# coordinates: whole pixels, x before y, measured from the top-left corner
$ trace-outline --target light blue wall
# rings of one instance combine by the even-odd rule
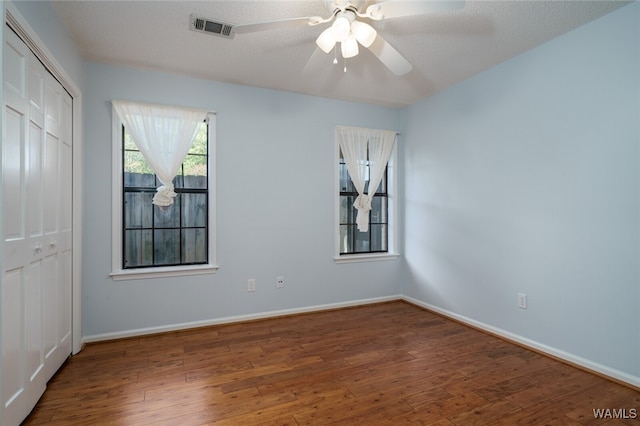
[[[402,287],[399,278],[402,265],[400,260],[336,265],[333,260],[334,196],[334,128],[336,124],[398,129],[400,110],[337,101],[94,63],[86,64],[84,219],[83,335],[88,336],[220,318],[397,295]],[[111,103],[114,98],[188,106],[217,111],[217,244],[219,271],[214,275],[114,282],[108,276],[111,264],[111,198]],[[247,293],[248,278],[257,279],[257,292]],[[285,289],[276,289],[275,278],[285,276]]]
[[[404,110],[405,176],[406,278],[402,293],[421,302],[631,375],[640,376],[639,207],[640,75],[639,6],[636,2]],[[518,292],[528,294],[528,310],[517,308]]]
[[[84,63],[78,50],[73,40],[59,19],[50,1],[17,0],[11,3],[28,23],[31,28],[38,36],[65,71],[77,86],[82,90],[84,81]]]

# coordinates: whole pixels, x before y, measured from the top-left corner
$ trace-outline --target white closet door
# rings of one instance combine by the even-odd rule
[[[5,125],[2,143],[2,216],[3,220],[2,251],[2,308],[1,312],[2,332],[2,425],[18,425],[29,413],[45,390],[46,383],[71,352],[71,110],[72,102],[69,96],[13,31],[5,27],[4,70],[5,103],[4,107]]]
[[[58,322],[59,254],[57,248],[59,205],[59,155],[60,135],[61,95],[53,77],[47,76],[45,83],[45,133],[43,171],[43,225],[44,237],[42,271],[44,334],[44,343],[46,374],[48,380],[58,368],[56,360],[59,356],[59,351],[57,334]]]
[[[26,167],[24,171],[26,186],[24,190],[26,197],[25,202],[27,251],[29,257],[26,263],[24,304],[25,308],[25,359],[29,380],[38,384],[37,389],[43,389],[46,382],[44,371],[44,354],[42,348],[42,330],[43,326],[42,307],[42,252],[43,238],[42,215],[42,166],[43,156],[42,149],[44,141],[45,115],[44,85],[46,72],[44,66],[34,58],[32,53],[28,51],[27,74],[27,89],[29,102],[27,112],[28,122],[25,152],[25,161]],[[37,400],[39,396],[37,392],[32,392],[31,400]]]
[[[43,160],[43,193],[42,197],[43,225],[43,246],[42,275],[44,327],[43,331],[46,373],[47,380],[53,375],[71,352],[71,98],[56,79],[47,73],[45,80],[45,134]]]
[[[37,177],[41,169],[41,163],[38,159],[43,133],[43,123],[35,113],[33,123],[29,118],[30,101],[29,78],[35,68],[31,63],[31,53],[12,31],[5,31],[4,66],[4,76],[5,100],[4,111],[6,123],[2,144],[3,197],[2,202],[3,228],[2,321],[2,382],[3,412],[2,424],[11,425],[19,424],[29,410],[30,404],[44,392],[46,381],[43,377],[43,365],[40,353],[42,336],[41,305],[42,299],[40,286],[42,241],[42,228],[37,206],[34,212],[30,210],[37,201],[27,196],[27,189],[36,193],[40,190],[41,179]],[[44,110],[44,94],[39,105]],[[38,102],[34,94],[34,103]]]

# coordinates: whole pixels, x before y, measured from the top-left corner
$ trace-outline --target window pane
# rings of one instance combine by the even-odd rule
[[[124,212],[124,224],[125,228],[149,228],[153,226],[152,218],[153,212],[153,205],[152,203],[153,193],[130,192],[126,192],[124,196],[125,207]]]
[[[180,209],[179,205],[180,201],[180,197],[176,197],[173,204],[169,206],[153,206],[154,214],[154,226],[157,228],[178,228],[180,225],[180,216],[179,218]]]
[[[346,164],[340,162],[340,192],[356,192],[355,186],[353,184],[349,175]]]
[[[154,248],[155,264],[157,265],[170,264],[178,264],[180,260],[180,229],[165,229],[163,230],[154,230]]]
[[[186,193],[180,195],[182,199],[182,227],[202,227],[206,226],[207,198],[206,194],[196,193]]]
[[[181,173],[181,168],[177,173],[172,182],[174,186],[174,188],[183,188],[184,186],[183,182],[184,178]]]
[[[155,176],[154,172],[139,151],[124,151],[124,169],[125,179],[124,186],[127,187],[137,186],[148,187],[156,187]]]
[[[355,223],[356,214],[356,210],[353,206],[356,197],[352,196],[340,196],[340,224]]]
[[[151,174],[141,173],[125,173],[124,178],[124,187],[132,188],[136,187],[147,188],[157,188],[156,182],[155,175]]]
[[[202,122],[200,126],[198,132],[195,137],[192,145],[189,151],[189,154],[207,154],[207,142],[208,144],[207,132],[208,126],[206,122]]]
[[[387,191],[387,181],[386,176],[387,174],[385,169],[385,173],[384,173],[380,183],[376,191],[376,193],[386,193]]]
[[[372,223],[387,223],[387,201],[388,201],[386,197],[374,196],[371,204],[372,208],[371,212],[370,221]]]
[[[353,243],[352,232],[356,225],[340,225],[340,253],[353,253]]]
[[[127,133],[125,129],[124,145],[124,149],[127,150],[138,150],[138,148],[135,144],[131,138],[131,137],[128,132]]]
[[[124,245],[125,267],[132,267],[152,265],[153,263],[152,238],[152,231],[148,230],[129,230],[125,232]]]
[[[183,231],[182,244],[182,263],[205,263],[207,258],[206,247],[206,229],[187,229]]]
[[[361,232],[356,229],[355,234],[355,245],[354,252],[358,253],[363,252],[369,252],[370,250],[369,237],[370,239],[370,230],[367,232]]]
[[[184,185],[185,188],[207,188],[207,157],[202,155],[188,155],[183,163]]]
[[[376,224],[370,225],[371,241],[371,252],[382,251],[387,251],[387,225],[383,224]]]

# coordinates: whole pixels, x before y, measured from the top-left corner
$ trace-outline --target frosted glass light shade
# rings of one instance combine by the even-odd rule
[[[350,35],[346,40],[341,43],[341,49],[343,58],[349,58],[353,57],[357,55],[359,51],[358,47],[358,43],[354,36]]]
[[[377,33],[375,29],[369,25],[363,22],[359,21],[354,21],[351,25],[351,31],[354,36],[359,43],[368,48],[372,44],[376,37]]]
[[[351,22],[344,16],[339,16],[335,21],[332,26],[334,39],[340,42],[344,42],[350,34],[351,28]]]
[[[331,26],[323,31],[317,39],[316,43],[320,49],[327,53],[328,53],[332,50],[336,43],[336,39],[334,38],[333,29]]]

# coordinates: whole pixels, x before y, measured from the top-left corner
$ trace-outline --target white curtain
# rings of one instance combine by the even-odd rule
[[[209,111],[117,100],[113,100],[112,105],[134,142],[163,185],[158,188],[152,203],[159,206],[171,206],[176,195],[172,182],[188,152],[198,131],[199,126],[206,118]]]
[[[387,130],[372,129],[343,126],[337,126],[335,132],[344,160],[353,183],[359,194],[353,205],[357,210],[356,222],[358,231],[367,232],[369,225],[369,213],[372,199],[381,181],[396,140],[396,132]],[[364,194],[365,182],[369,180],[368,194]]]

